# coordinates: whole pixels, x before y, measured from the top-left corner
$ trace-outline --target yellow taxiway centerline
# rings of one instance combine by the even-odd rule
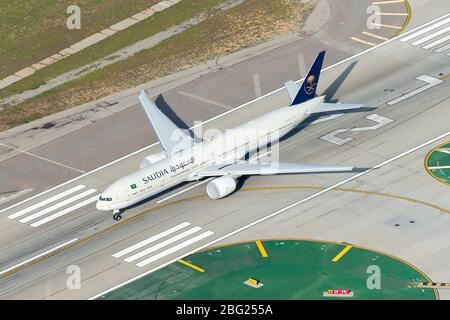
[[[332,259],[332,262],[336,262],[340,260],[352,247],[352,245],[347,245],[341,252]]]
[[[178,262],[195,270],[202,273],[206,271],[205,270],[188,262],[184,260],[180,259],[179,261],[178,259]]]
[[[261,254],[261,256],[265,258],[269,256],[268,255],[261,241],[257,240],[256,243],[256,244]]]

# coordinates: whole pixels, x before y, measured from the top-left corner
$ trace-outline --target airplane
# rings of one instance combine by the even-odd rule
[[[292,81],[285,83],[291,104],[261,116],[237,127],[207,139],[199,140],[179,128],[161,112],[158,108],[147,96],[144,90],[139,95],[140,101],[159,139],[164,151],[147,157],[141,161],[139,170],[112,183],[100,196],[96,204],[97,209],[103,211],[113,211],[113,220],[120,221],[124,210],[153,196],[161,193],[184,182],[195,181],[208,177],[213,179],[206,186],[206,192],[211,199],[225,198],[236,190],[238,179],[243,176],[261,175],[353,172],[363,169],[351,166],[312,165],[296,163],[267,163],[251,160],[245,160],[246,156],[262,147],[275,143],[311,115],[362,108],[362,104],[324,103],[325,96],[316,96],[316,90],[325,55],[325,50],[318,54],[301,86]],[[173,138],[176,131],[178,138]]]

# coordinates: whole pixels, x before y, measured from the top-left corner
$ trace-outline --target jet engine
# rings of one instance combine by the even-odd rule
[[[161,153],[154,154],[147,157],[143,159],[140,163],[140,169],[142,169],[151,165],[157,162],[164,160],[167,156],[165,152],[161,152]]]
[[[227,175],[228,176],[223,176],[215,179],[208,183],[206,187],[206,190],[209,197],[215,200],[218,199],[225,197],[232,193],[236,188],[237,182],[235,178],[231,176]]]

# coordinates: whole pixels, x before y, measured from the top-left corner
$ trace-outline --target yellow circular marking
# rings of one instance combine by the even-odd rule
[[[218,245],[200,250],[195,254],[199,253],[231,246],[243,244],[253,244],[257,241],[301,241],[321,243],[331,244],[334,245],[349,246],[350,244],[346,243],[341,243],[333,241],[325,240],[314,239],[302,238],[292,238],[289,237],[285,238],[268,238],[255,240],[239,241],[221,245]],[[379,254],[384,255],[400,262],[407,265],[422,275],[429,282],[433,282],[430,277],[421,270],[415,266],[408,262],[400,258],[388,253],[378,250],[372,249],[365,247],[351,244],[352,249],[353,248],[364,250]],[[441,299],[440,298],[438,290],[433,288],[433,290],[437,300]]]
[[[430,175],[435,179],[438,181],[447,185],[450,186],[450,183],[449,183],[445,180],[438,177],[434,175],[430,169],[429,170],[428,163],[429,159],[434,152],[444,146],[450,143],[450,142],[447,141],[447,142],[441,144],[429,151],[424,160],[424,166],[429,175]]]
[[[394,34],[392,37],[393,38],[401,34],[407,26],[408,25],[410,21],[412,16],[412,12],[411,7],[408,1],[409,0],[404,0],[404,4],[407,11],[407,18],[406,18],[404,23],[400,29],[395,33]]]
[[[171,202],[151,208],[112,225],[106,228],[84,238],[82,238],[72,243],[57,250],[51,252],[37,259],[31,261],[7,272],[1,275],[0,274],[0,279],[5,278],[15,273],[57,254],[96,238],[113,231],[118,228],[146,215],[153,212],[185,202],[206,199],[208,195],[204,194],[203,195],[195,196],[182,199]],[[441,207],[430,203],[410,198],[377,192],[354,189],[338,188],[329,191],[333,191],[359,193],[370,195],[382,196],[424,205],[448,214],[450,214],[450,210]],[[256,191],[302,189],[307,190],[322,190],[326,187],[314,186],[275,186],[271,187],[242,188],[239,192],[247,192]]]

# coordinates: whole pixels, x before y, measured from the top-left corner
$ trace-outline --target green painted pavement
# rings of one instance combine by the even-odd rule
[[[442,150],[446,150],[446,151],[450,152],[450,143],[440,146],[431,152],[427,157],[427,168],[431,167],[450,166],[450,153],[442,152]],[[450,167],[445,169],[428,169],[429,173],[436,177],[437,179],[449,184],[450,184]]]
[[[150,274],[105,295],[100,299],[251,299],[330,299],[322,296],[324,291],[331,289],[351,289],[354,293],[354,298],[344,299],[436,299],[433,289],[420,289],[412,286],[419,281],[428,281],[425,276],[410,266],[389,256],[363,249],[353,248],[336,263],[330,262],[344,247],[343,245],[299,240],[272,240],[262,242],[269,256],[263,259],[255,242],[231,245],[197,253],[189,256],[185,260],[206,270],[203,274],[177,262]],[[368,290],[366,283],[370,274],[366,273],[367,266],[378,265],[381,271],[381,290]],[[265,285],[258,289],[242,284],[250,277],[258,279]]]

